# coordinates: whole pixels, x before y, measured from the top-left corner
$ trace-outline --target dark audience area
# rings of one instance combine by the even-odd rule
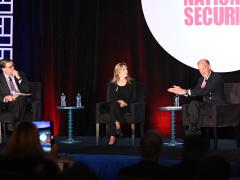
[[[69,179],[74,180],[80,179],[93,180],[113,179],[124,180],[148,180],[163,179],[206,180],[214,179],[223,180],[240,179],[240,164],[238,160],[230,159],[225,157],[217,151],[212,151],[210,147],[210,139],[204,136],[190,136],[185,138],[181,147],[175,147],[171,148],[181,152],[180,157],[176,159],[170,157],[166,157],[166,152],[172,149],[165,147],[163,138],[156,130],[149,130],[145,132],[144,136],[140,139],[139,144],[136,148],[136,152],[130,155],[107,154],[91,154],[86,152],[81,154],[81,152],[77,153],[66,152],[64,153],[58,152],[58,143],[54,144],[53,152],[44,152],[40,146],[36,127],[30,122],[20,122],[17,126],[7,143],[1,146],[0,171],[0,180],[23,180],[28,179],[43,180],[65,180]],[[111,147],[112,151],[117,150],[121,151],[121,147]],[[129,148],[135,149],[131,145],[131,140],[129,140]],[[96,148],[95,152],[99,150],[94,144],[91,149]],[[109,147],[105,147],[106,150],[110,151]]]
[[[58,167],[56,165],[53,161],[39,157],[31,158],[26,157],[24,158],[1,158],[0,163],[0,179],[9,180],[20,180],[31,179],[40,180],[44,179],[49,180],[54,180],[58,179],[59,171]]]

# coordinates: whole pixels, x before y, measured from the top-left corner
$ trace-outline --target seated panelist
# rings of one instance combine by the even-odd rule
[[[136,95],[135,84],[132,78],[129,76],[127,67],[126,63],[122,62],[117,64],[116,65],[114,71],[113,79],[110,81],[108,86],[109,90],[109,100],[111,121],[109,125],[109,134],[110,136],[109,145],[113,145],[116,141],[115,137],[118,135],[122,136],[121,128],[121,124],[124,120],[123,115],[123,113],[129,112],[129,105],[134,102],[136,101]]]
[[[192,101],[188,104],[183,105],[183,121],[184,121],[189,118],[189,129],[186,133],[186,135],[200,135],[201,133],[199,126],[200,109],[203,109],[205,111],[211,111],[212,104],[224,104],[225,102],[224,87],[224,83],[222,78],[221,75],[212,71],[210,63],[207,59],[202,59],[198,61],[198,69],[202,77],[200,77],[196,86],[192,89],[184,89],[178,86],[174,86],[168,89],[168,91],[175,94],[193,97],[194,96],[198,96],[202,97],[202,101],[198,101],[194,100]]]
[[[12,117],[11,118],[12,124],[15,126],[18,121],[20,121],[24,120],[24,116],[26,111],[27,105],[27,103],[26,96],[19,95],[21,96],[19,96],[15,94],[22,93],[29,93],[29,83],[23,72],[19,72],[15,69],[13,61],[10,59],[2,59],[4,60],[0,60],[0,66],[2,70],[2,74],[0,74],[0,104],[2,109],[6,110],[11,113]]]

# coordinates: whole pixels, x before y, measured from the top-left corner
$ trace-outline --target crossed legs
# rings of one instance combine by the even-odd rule
[[[121,126],[120,122],[122,118],[121,114],[121,110],[118,102],[111,102],[110,105],[110,110],[111,120],[109,124],[109,137],[110,135],[109,145],[111,145],[115,144],[116,140],[115,136],[116,136],[117,132],[119,132],[121,127]]]
[[[17,100],[8,103],[8,111],[11,112],[12,115],[14,119],[12,123],[13,123],[14,127],[17,123],[18,122],[24,120],[24,118],[26,111],[26,103],[27,105],[26,98],[24,96],[20,96],[15,99]]]
[[[110,135],[109,145],[111,145],[115,144],[116,138],[114,135]],[[120,122],[116,120],[115,123],[116,130],[120,130],[121,129],[120,124]]]
[[[199,128],[199,124],[200,108],[201,108],[203,103],[199,101],[191,101],[190,104],[186,105],[183,106],[183,121],[187,121],[188,119],[189,131],[188,129],[187,133],[192,134],[199,134],[200,132]]]

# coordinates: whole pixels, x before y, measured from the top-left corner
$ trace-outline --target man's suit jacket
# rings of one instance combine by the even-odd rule
[[[222,78],[220,74],[213,72],[212,71],[207,81],[206,82],[206,86],[203,88],[201,88],[201,85],[203,81],[203,77],[199,78],[198,82],[194,89],[191,90],[191,96],[199,96],[203,97],[203,101],[205,102],[209,102],[213,104],[221,104],[225,103],[224,87],[224,83]]]
[[[8,86],[7,82],[3,73],[1,74],[0,75],[0,102],[3,102],[4,97],[8,95],[11,95],[10,90]],[[24,74],[25,73],[19,72],[19,74],[22,80],[20,84],[19,83],[17,79],[15,78],[16,83],[21,93],[29,93],[29,83],[27,79]]]

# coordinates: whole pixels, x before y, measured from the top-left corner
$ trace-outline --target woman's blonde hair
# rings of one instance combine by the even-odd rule
[[[123,67],[126,67],[127,69],[127,64],[125,62],[121,62],[115,65],[113,79],[111,81],[112,83],[116,83],[120,78],[119,75]],[[127,82],[130,83],[132,82],[130,81],[134,80],[132,78],[128,76],[129,77],[126,77]]]

